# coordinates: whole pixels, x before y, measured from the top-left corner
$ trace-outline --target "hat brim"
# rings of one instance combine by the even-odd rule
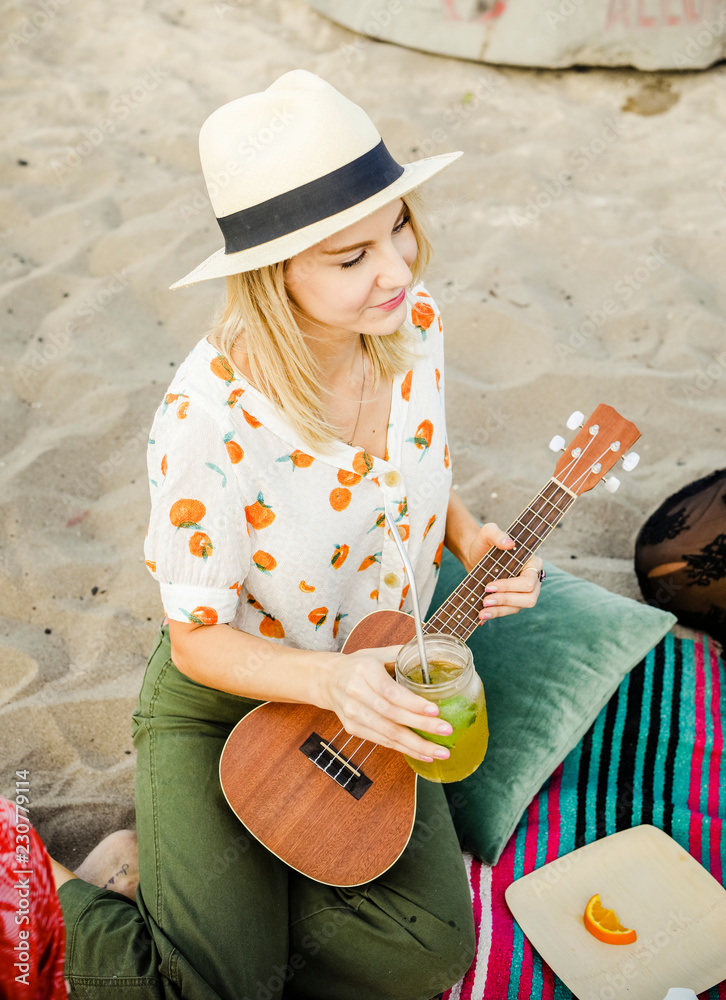
[[[230,254],[225,253],[224,248],[217,250],[184,277],[169,287],[173,289],[206,280],[256,269],[291,258],[354,223],[366,217],[385,205],[411,191],[456,160],[463,152],[459,151],[420,159],[413,163],[403,165],[403,173],[397,180],[369,198],[335,215],[256,247]]]

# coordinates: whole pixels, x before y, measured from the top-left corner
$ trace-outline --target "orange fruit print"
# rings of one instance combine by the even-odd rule
[[[311,623],[315,625],[316,632],[320,626],[326,621],[328,613],[328,607],[319,607],[309,613],[308,618]]]
[[[354,457],[352,463],[353,469],[362,476],[366,476],[373,466],[374,461],[371,455],[365,451],[360,451]]]
[[[449,469],[450,461],[450,456],[448,446],[448,444],[445,444],[444,462],[445,468]]]
[[[180,608],[187,617],[191,623],[202,625],[208,625],[217,624],[218,620],[218,615],[215,609],[207,606],[198,606],[191,612],[187,612]]]
[[[331,559],[331,564],[335,569],[339,569],[345,561],[349,552],[349,546],[346,544],[341,545],[336,545],[335,550]]]
[[[377,552],[379,553],[372,554],[368,556],[364,559],[359,567],[358,572],[364,571],[370,566],[378,562],[382,554],[381,552]]]
[[[256,502],[251,505],[245,506],[246,521],[256,530],[260,530],[270,525],[275,519],[275,515],[271,508],[264,503],[263,495],[260,491]]]
[[[409,401],[412,379],[413,371],[411,370],[407,372],[407,373],[402,383],[401,388],[401,395],[403,399],[407,402]]]
[[[439,570],[440,568],[444,542],[442,540],[437,549],[434,558],[433,563],[436,570]]]
[[[346,487],[355,485],[361,482],[361,475],[347,471],[347,470],[340,469],[337,474],[338,481],[341,485]]]
[[[198,522],[202,520],[206,513],[206,509],[203,503],[195,499],[179,499],[172,506],[169,514],[171,523],[178,528],[199,528],[200,526]]]
[[[229,384],[235,379],[234,372],[229,363],[223,355],[219,354],[210,362],[210,369],[214,375]]]
[[[304,593],[311,593],[315,591],[315,586],[309,585],[303,580],[299,584],[299,589]]]
[[[189,549],[192,555],[200,557],[205,561],[213,553],[213,546],[208,534],[197,530],[192,536],[189,541]]]
[[[426,338],[426,332],[430,327],[435,315],[434,310],[428,303],[422,302],[417,302],[412,309],[412,323],[419,328],[424,339]]]
[[[377,528],[381,527],[385,522],[385,512],[381,512],[383,513],[379,513],[374,524],[372,528],[368,529],[368,533],[369,533]]]
[[[419,425],[413,438],[407,439],[408,442],[413,442],[417,448],[421,449],[422,453],[420,460],[421,460],[429,447],[430,447],[433,433],[433,426],[431,420],[424,420]]]
[[[225,405],[232,407],[239,401],[239,399],[244,392],[244,387],[238,388],[232,391],[226,401]]]
[[[252,557],[253,561],[257,568],[264,572],[270,572],[276,568],[277,562],[275,558],[270,554],[259,549]]]
[[[348,617],[347,613],[341,613],[339,610],[336,614],[333,626],[333,639],[337,638],[339,628],[339,624],[342,617]]]
[[[187,416],[189,404],[189,400],[185,400],[184,402],[180,404],[177,410],[177,417],[180,419],[185,419]]]
[[[436,387],[440,392],[440,372],[438,368],[435,369],[436,383]]]
[[[437,515],[432,515],[425,529],[424,533],[422,537],[424,539],[435,522]]]
[[[249,605],[262,613],[263,618],[259,626],[259,630],[262,635],[268,638],[285,638],[285,632],[281,622],[273,616],[264,610],[263,606],[249,592],[246,599]]]
[[[230,460],[234,464],[238,464],[244,457],[244,451],[238,443],[232,440],[235,431],[229,431],[224,437],[225,444]]]
[[[314,458],[299,450],[295,450],[291,454],[282,456],[276,459],[276,462],[291,461],[293,468],[293,472],[297,468],[307,468],[314,462]]]
[[[167,456],[165,453],[162,459],[160,465],[161,471],[163,476],[166,476],[167,472]]]
[[[263,636],[270,638],[285,638],[285,632],[281,622],[268,613],[263,612],[263,618],[258,629]]]
[[[152,561],[147,560],[146,559],[145,564],[151,571],[152,572],[156,572],[156,563]]]
[[[250,426],[254,428],[258,428],[262,426],[261,422],[256,418],[250,414],[242,407],[242,411],[245,419]]]
[[[277,564],[277,559],[268,552],[263,552],[262,549],[258,549],[252,557],[252,561],[258,569],[261,569],[263,573],[271,573]]]
[[[350,503],[352,496],[351,491],[346,488],[335,488],[330,494],[329,500],[332,508],[337,511],[341,511],[347,508]]]

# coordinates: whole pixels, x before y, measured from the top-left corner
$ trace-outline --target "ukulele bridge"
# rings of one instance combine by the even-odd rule
[[[366,776],[362,770],[357,767],[318,734],[313,732],[299,749],[310,760],[329,777],[336,782],[359,801],[372,784],[372,780]]]

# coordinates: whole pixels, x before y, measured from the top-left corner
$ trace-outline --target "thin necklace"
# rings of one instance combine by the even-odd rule
[[[361,333],[360,338],[362,363],[363,365],[363,381],[361,391],[361,396],[358,411],[354,428],[351,438],[347,443],[349,446],[353,446],[353,440],[355,437],[360,417],[366,381],[366,370],[365,355],[363,343],[363,337]]]

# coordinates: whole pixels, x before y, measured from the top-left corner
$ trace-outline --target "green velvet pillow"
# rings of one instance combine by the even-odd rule
[[[489,864],[495,864],[522,815],[543,784],[583,736],[624,677],[669,630],[676,620],[674,615],[613,593],[545,563],[546,575],[536,607],[502,619],[492,619],[476,629],[468,643],[484,685],[490,731],[489,748],[481,767],[464,781],[444,785],[461,845]],[[462,566],[448,550],[444,550],[439,578],[428,614],[433,614],[466,575]]]

